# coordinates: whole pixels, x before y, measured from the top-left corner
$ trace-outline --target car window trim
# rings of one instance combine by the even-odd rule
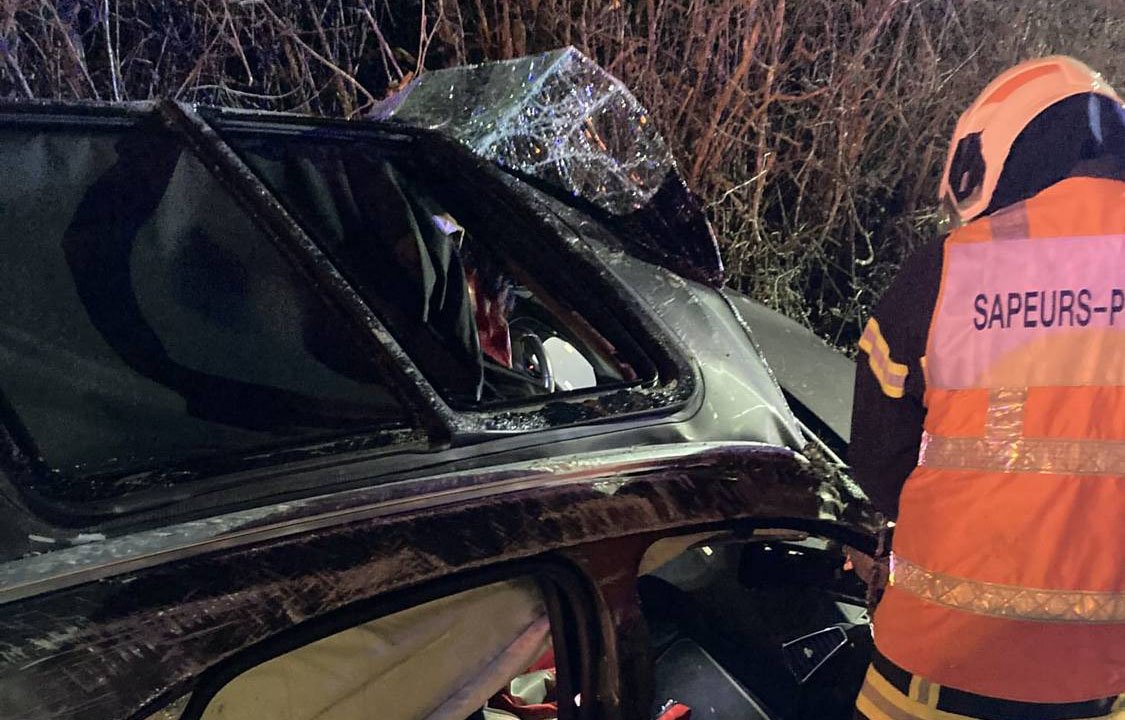
[[[205,119],[189,106],[174,101],[159,101],[156,108],[168,127],[179,134],[191,151],[210,164],[210,170],[239,203],[248,209],[253,219],[291,263],[308,277],[321,294],[340,308],[355,323],[369,350],[374,352],[374,360],[396,381],[388,384],[401,394],[404,406],[436,445],[447,441],[457,421],[449,409],[421,379],[412,363],[384,325],[347,282],[320,247],[288,212],[279,200]]]

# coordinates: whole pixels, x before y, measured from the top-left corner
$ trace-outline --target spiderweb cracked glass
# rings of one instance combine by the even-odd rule
[[[443,132],[471,148],[474,152],[507,168],[549,182],[616,215],[626,215],[646,205],[675,166],[670,151],[643,107],[621,82],[572,47],[557,51],[509,61],[435,71],[424,74],[374,110],[373,115]]]

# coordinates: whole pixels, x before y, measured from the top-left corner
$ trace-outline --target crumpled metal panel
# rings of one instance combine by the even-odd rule
[[[448,134],[484,156],[508,168],[560,187],[618,216],[641,208],[654,196],[675,165],[670,152],[645,109],[621,82],[570,46],[557,51],[506,61],[434,71],[424,74],[374,110],[375,118],[396,120]]]
[[[825,479],[791,451],[759,445],[725,448],[648,467],[606,464],[592,468],[577,460],[549,461],[504,471],[504,476],[478,478],[478,492],[502,477],[530,482],[470,501],[443,491],[424,505],[390,503],[325,510],[341,500],[325,498],[317,516],[288,517],[281,523],[238,532],[237,543],[197,547],[193,555],[0,606],[0,716],[36,720],[65,717],[71,720],[127,718],[164,698],[180,698],[202,671],[234,653],[300,623],[367,598],[465,570],[520,559],[596,541],[741,518],[818,520],[826,513],[819,491]]]

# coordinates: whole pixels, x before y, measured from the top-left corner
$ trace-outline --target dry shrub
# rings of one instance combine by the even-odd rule
[[[863,316],[909,250],[933,234],[932,199],[948,133],[957,113],[993,75],[1019,59],[1058,52],[1078,55],[1119,84],[1125,80],[1125,0],[987,2],[976,0],[338,0],[0,0],[0,95],[48,98],[140,99],[159,96],[228,105],[354,116],[416,72],[463,62],[505,58],[571,44],[591,55],[635,89],[675,148],[684,170],[704,198],[723,245],[731,283],[847,347],[856,339]]]
[[[388,46],[380,40],[380,25],[371,9],[355,3],[302,1],[291,2],[183,0],[0,0],[0,93],[17,96],[126,100],[165,97],[243,107],[292,110],[313,113],[354,115],[374,100],[358,72]]]

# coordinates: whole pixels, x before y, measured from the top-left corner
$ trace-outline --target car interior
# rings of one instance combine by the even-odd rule
[[[201,707],[189,708],[184,717],[190,720],[318,720],[368,720],[373,717],[389,720],[547,720],[557,715],[550,623],[544,599],[534,578],[521,577],[477,587],[402,610],[300,645],[284,653],[264,659],[230,678]]]
[[[650,547],[640,565],[637,588],[648,629],[655,692],[650,717],[663,720],[680,716],[671,709],[690,711],[690,717],[718,720],[848,718],[872,654],[873,640],[863,582],[845,568],[844,548],[829,539],[793,530],[761,529],[702,533],[662,539]],[[253,651],[205,680],[183,720],[249,720],[266,717],[282,720],[366,720],[374,715],[390,720],[551,720],[559,717],[560,691],[552,642],[551,616],[536,578],[523,576],[465,590],[340,629],[296,628],[279,645]]]
[[[804,532],[760,530],[752,532],[665,539],[651,547],[642,563],[638,590],[650,633],[656,691],[654,714],[671,700],[691,707],[693,720],[701,718],[849,718],[874,646],[865,600],[866,586],[854,573],[845,570],[846,555],[839,544]]]
[[[507,246],[503,223],[488,217],[489,209],[466,199],[464,189],[386,148],[367,143],[329,141],[321,137],[242,135],[233,132],[227,140],[330,256],[367,303],[373,307],[426,376],[455,408],[481,408],[543,396],[619,384],[635,379],[636,373],[608,341],[573,308],[548,291]]]

